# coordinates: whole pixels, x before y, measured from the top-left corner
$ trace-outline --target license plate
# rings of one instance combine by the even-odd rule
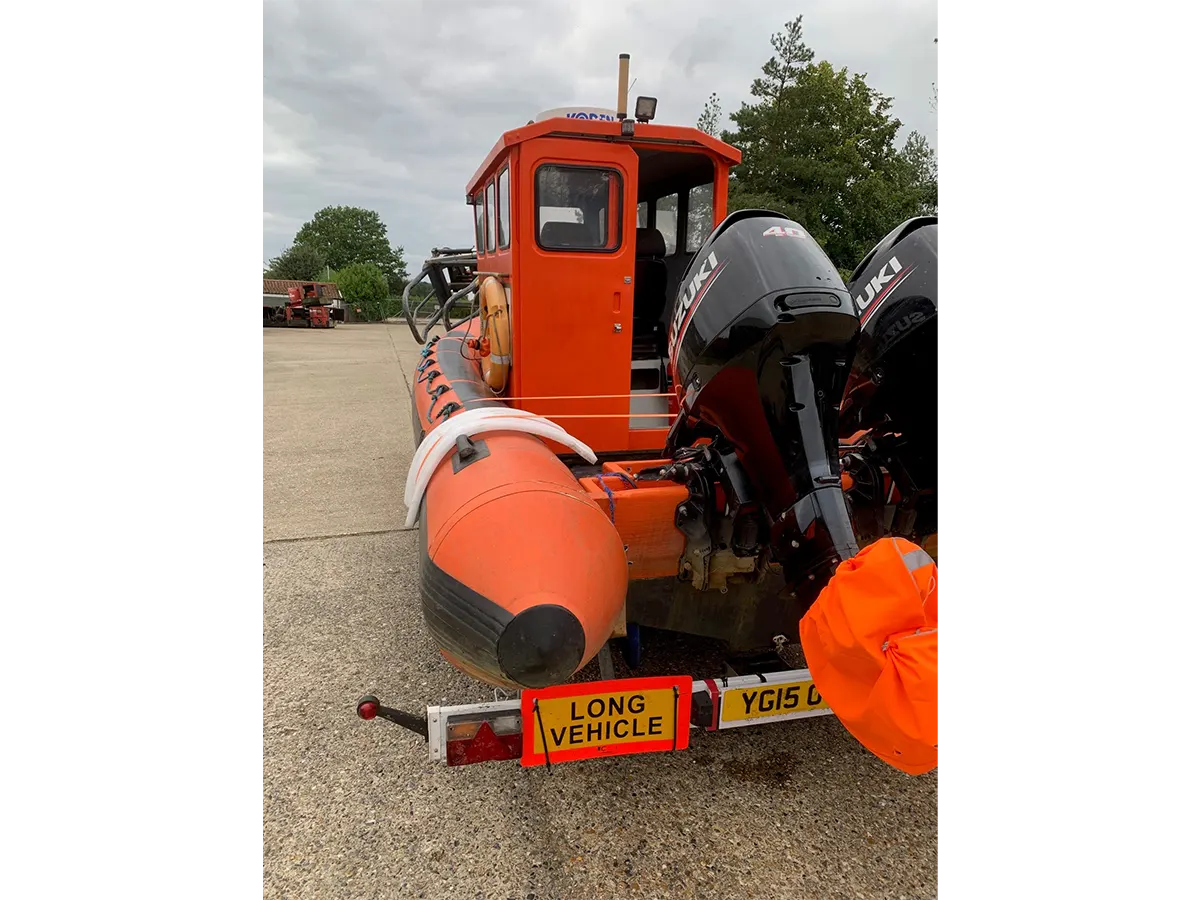
[[[811,679],[797,679],[773,681],[768,674],[767,681],[736,688],[728,688],[722,691],[721,710],[719,725],[720,729],[802,718],[812,715],[827,714],[829,708]]]
[[[596,757],[685,749],[688,743],[692,682],[689,676],[668,676],[553,686],[545,689],[523,691],[521,697],[523,743],[521,762],[523,766],[536,766]]]

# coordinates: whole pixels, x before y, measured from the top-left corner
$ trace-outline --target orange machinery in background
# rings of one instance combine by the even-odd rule
[[[264,304],[264,327],[295,327],[328,328],[334,327],[335,319],[329,306],[325,305],[321,296],[321,283],[304,283],[287,287],[287,300],[282,305],[274,306]]]

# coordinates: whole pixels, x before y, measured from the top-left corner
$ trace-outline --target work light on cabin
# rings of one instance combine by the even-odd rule
[[[654,119],[656,111],[657,99],[653,97],[638,96],[636,100],[635,105],[635,117],[638,122],[648,122]]]

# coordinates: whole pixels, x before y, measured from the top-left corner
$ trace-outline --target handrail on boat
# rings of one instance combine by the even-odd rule
[[[406,284],[402,297],[402,309],[414,339],[419,343],[424,343],[433,329],[440,321],[448,331],[472,317],[474,312],[456,322],[450,319],[450,309],[456,301],[476,290],[478,286],[478,277],[476,273],[477,259],[475,251],[443,248],[435,248],[431,257],[427,259],[418,275]],[[427,278],[432,291],[413,306],[409,298],[413,287]],[[418,329],[417,319],[430,300],[435,298],[440,302],[422,329]],[[463,284],[465,275],[471,275],[470,280]]]
[[[474,314],[473,312],[458,322],[454,322],[450,319],[449,311],[455,302],[462,297],[477,291],[480,277],[476,276],[468,285],[451,295],[433,315],[422,334],[421,341],[427,340],[429,333],[440,318],[447,332],[468,319]]]

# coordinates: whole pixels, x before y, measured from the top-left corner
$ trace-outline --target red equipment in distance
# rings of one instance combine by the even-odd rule
[[[282,306],[269,306],[264,303],[264,326],[332,328],[336,323],[329,306],[324,305],[321,295],[321,285],[317,283],[303,283],[297,286],[288,286],[287,291],[288,299]]]

